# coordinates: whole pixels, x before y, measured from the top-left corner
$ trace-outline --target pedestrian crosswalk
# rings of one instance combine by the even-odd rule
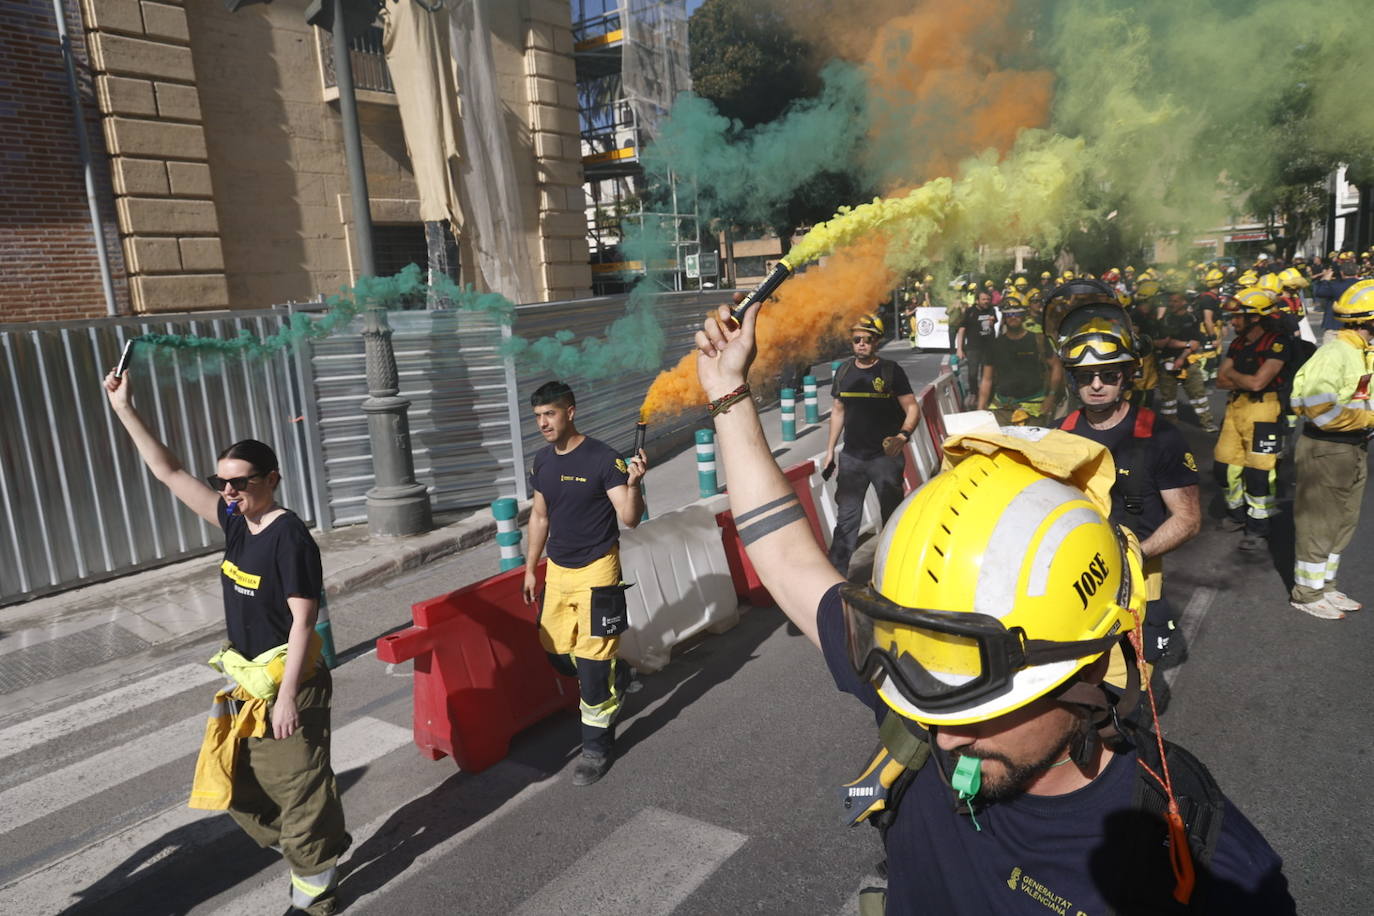
[[[229,916],[282,912],[287,892],[285,865],[271,853],[255,853],[227,813],[192,810],[184,804],[217,673],[201,664],[186,664],[115,686],[88,699],[0,728],[0,762],[19,765],[0,786],[0,857],[0,913],[123,912],[148,911],[222,914]],[[345,794],[347,810],[368,812],[349,824],[354,844],[342,863],[342,895],[351,913],[396,913],[397,887],[451,867],[489,838],[497,844],[513,817],[526,818],[548,807],[567,780],[532,764],[511,759],[481,774],[468,774],[437,808],[430,806],[438,787],[453,775],[452,762],[429,763],[415,752],[410,729],[370,713],[376,704],[343,715],[336,707],[331,756],[345,793],[368,771],[376,783],[400,782],[420,771],[412,796],[353,804]],[[747,833],[651,803],[622,812],[585,848],[560,850],[564,863],[524,885],[519,867],[496,881],[506,896],[500,911],[529,916],[697,913],[692,897],[751,842]],[[227,850],[239,860],[229,873],[197,886]],[[130,734],[118,730],[119,718],[167,723]],[[113,815],[95,823],[85,807],[96,796]],[[429,834],[396,864],[394,848]],[[853,899],[842,910],[828,905],[815,912],[857,913]],[[396,821],[399,808],[411,809],[410,821]]]

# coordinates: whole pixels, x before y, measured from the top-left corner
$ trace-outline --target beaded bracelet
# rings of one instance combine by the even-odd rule
[[[709,415],[713,417],[720,413],[728,412],[729,408],[736,403],[748,397],[751,390],[749,384],[746,382],[730,392],[708,403],[707,407]]]

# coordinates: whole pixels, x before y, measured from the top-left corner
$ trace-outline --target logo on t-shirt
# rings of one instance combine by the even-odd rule
[[[1191,452],[1185,452],[1183,460],[1186,468],[1193,472],[1197,472],[1197,464]]]
[[[628,473],[628,467],[624,459],[617,457],[614,462],[616,469],[622,473]]]
[[[584,483],[587,482],[587,478],[575,475],[560,475],[560,482],[580,482]]]
[[[224,575],[235,583],[235,590],[250,597],[256,594],[255,590],[261,585],[261,576],[248,573],[241,570],[233,563],[227,559],[222,562],[221,568]]]
[[[1006,883],[1008,887],[1014,891],[1020,890],[1033,899],[1054,912],[1062,914],[1074,914],[1074,916],[1085,916],[1082,910],[1076,909],[1071,901],[1056,893],[1027,874],[1019,867],[1014,867]]]
[[[873,381],[873,386],[875,391],[880,393],[884,391],[885,385],[882,376],[876,376]]]

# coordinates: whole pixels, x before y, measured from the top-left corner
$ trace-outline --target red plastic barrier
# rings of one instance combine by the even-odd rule
[[[736,593],[741,599],[755,606],[766,607],[776,604],[762,583],[742,544],[731,512],[727,510],[716,515],[716,520],[722,531],[722,539],[728,565]],[[824,551],[826,547],[819,516],[814,503],[809,479],[815,471],[815,461],[806,461],[785,470],[784,474],[790,482],[800,501],[818,543]]]
[[[415,625],[377,640],[377,658],[392,664],[414,659],[413,726],[415,744],[432,760],[449,754],[464,771],[477,772],[506,757],[512,736],[561,709],[578,707],[579,691],[577,679],[558,675],[551,667],[537,636],[537,609],[526,604],[522,595],[524,570],[521,566],[448,594],[417,603],[412,608]],[[542,589],[545,564],[541,563],[536,573]]]

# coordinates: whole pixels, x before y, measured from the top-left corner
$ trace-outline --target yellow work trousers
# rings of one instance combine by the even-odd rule
[[[571,568],[547,561],[545,588],[539,621],[539,638],[556,671],[579,679],[583,750],[592,754],[605,755],[613,751],[615,724],[621,710],[624,690],[629,680],[629,666],[616,658],[620,634],[625,627],[623,590],[618,590],[621,575],[618,546],[586,566]],[[614,609],[608,612],[596,599],[598,595]]]

